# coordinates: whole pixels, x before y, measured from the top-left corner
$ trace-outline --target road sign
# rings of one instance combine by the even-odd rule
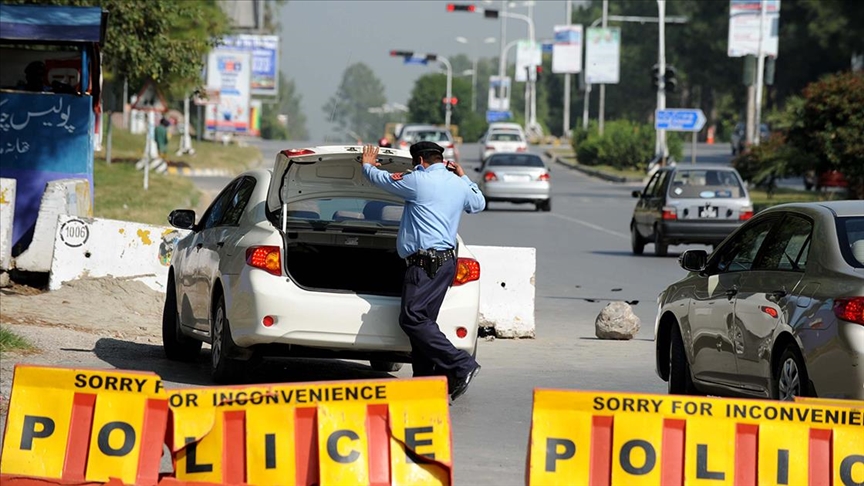
[[[132,110],[147,111],[164,112],[168,110],[167,104],[163,96],[152,80],[148,80],[131,107]]]
[[[486,121],[489,123],[497,122],[512,119],[512,111],[486,111]]]
[[[662,129],[671,131],[698,132],[703,128],[707,119],[704,114],[700,109],[667,109],[656,111],[655,120],[655,129]]]
[[[428,65],[428,59],[425,57],[415,57],[411,56],[413,57],[405,57],[404,60],[404,64],[411,64]]]

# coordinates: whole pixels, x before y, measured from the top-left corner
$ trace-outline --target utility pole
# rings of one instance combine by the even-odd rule
[[[504,79],[506,72],[506,61],[505,50],[506,42],[507,6],[508,0],[502,0],[502,11],[504,15],[502,15],[500,33],[500,47],[499,72],[498,101],[503,100],[505,92],[504,83]]]
[[[665,0],[657,0],[659,17],[658,23],[659,27],[658,52],[658,67],[660,75],[659,78],[657,96],[657,111],[666,109],[665,85],[666,59],[665,54]],[[665,130],[659,129],[656,132],[656,155],[660,157],[660,166],[665,166],[668,155],[668,150],[666,146],[666,135]]]
[[[605,110],[605,83],[600,85],[599,102],[598,131],[599,135],[602,136],[604,132]],[[603,0],[602,7],[602,27],[607,29],[608,13],[608,0]]]
[[[753,141],[754,145],[760,145],[761,121],[762,96],[763,92],[765,59],[763,46],[764,40],[764,27],[766,15],[766,9],[767,5],[765,0],[760,0],[760,14],[758,55],[757,60],[755,96],[755,121],[753,131]]]
[[[445,121],[445,127],[450,130],[452,109],[452,68],[451,64],[447,58],[441,56],[437,56],[437,60],[443,64],[444,64],[447,70],[446,87]]]
[[[570,130],[570,115],[571,93],[571,74],[565,72],[564,79],[564,92],[563,113],[562,136],[569,138]],[[565,3],[566,21],[566,25],[572,25],[572,0],[566,0]]]

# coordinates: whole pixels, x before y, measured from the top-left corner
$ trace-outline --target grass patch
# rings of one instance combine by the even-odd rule
[[[646,177],[646,173],[636,169],[620,169],[606,165],[587,166],[577,164],[574,157],[559,156],[559,160],[565,164],[587,168],[604,174],[619,177],[624,177],[630,179],[636,179],[641,180]]]
[[[0,326],[0,352],[21,351],[33,350],[33,346],[24,338],[15,333],[5,326]]]
[[[187,177],[149,172],[149,189],[145,191],[143,187],[143,172],[136,170],[133,163],[113,163],[109,166],[102,161],[96,161],[94,169],[94,217],[121,220],[162,226],[167,225],[167,217],[171,210],[179,208],[196,209],[202,194]]]
[[[179,147],[181,137],[175,133],[169,141],[168,150],[168,158],[169,162],[185,163],[194,168],[211,168],[228,169],[236,173],[244,171],[254,162],[261,159],[261,153],[258,148],[250,146],[243,147],[236,145],[224,145],[214,142],[193,140],[192,145],[196,152],[194,155],[175,155]],[[127,130],[114,127],[112,137],[112,163],[123,161],[136,161],[142,158],[144,152],[145,134],[133,134]],[[95,154],[96,165],[106,160],[107,134],[103,146],[103,150]]]

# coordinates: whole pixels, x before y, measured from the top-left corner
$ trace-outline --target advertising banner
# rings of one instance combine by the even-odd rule
[[[515,77],[515,82],[526,82],[528,79],[528,68],[530,67],[542,65],[542,47],[540,43],[528,41],[519,41],[517,47]]]
[[[279,36],[273,35],[236,35],[223,38],[221,49],[251,52],[251,70],[250,93],[254,96],[265,96],[274,97],[278,95],[279,73]]]
[[[248,52],[217,49],[210,52],[208,58],[207,81],[207,88],[219,90],[219,104],[209,105],[206,110],[206,126],[208,131],[243,133],[248,133],[250,121],[250,106],[251,54]]]
[[[619,84],[620,68],[620,54],[621,32],[619,26],[609,28],[587,28],[586,36],[585,82],[589,84]]]
[[[554,27],[554,43],[552,46],[552,73],[566,73],[573,74],[581,72],[582,68],[583,25],[564,25]]]
[[[500,78],[499,76],[490,76],[489,81],[489,87],[487,103],[487,110],[497,112],[506,112],[510,110],[510,95],[511,81],[509,77]],[[501,89],[503,84],[503,92]]]
[[[762,44],[763,44],[763,55],[776,58],[779,50],[779,28],[780,0],[731,0],[730,5],[728,51],[728,57],[741,57],[749,55],[758,55],[760,18],[760,4],[765,4],[765,17]]]

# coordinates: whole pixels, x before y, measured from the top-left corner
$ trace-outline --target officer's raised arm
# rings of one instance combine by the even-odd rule
[[[467,187],[466,186],[467,195],[465,201],[464,209],[468,214],[482,212],[486,207],[485,198],[476,183],[473,182],[465,173],[460,164],[453,162],[448,163],[455,169],[455,174],[466,183]]]
[[[416,189],[413,177],[404,178],[402,173],[391,173],[377,168],[379,164],[377,161],[378,147],[368,145],[363,148],[362,167],[364,176],[374,185],[391,193],[399,196],[406,200],[412,200],[416,194]]]

